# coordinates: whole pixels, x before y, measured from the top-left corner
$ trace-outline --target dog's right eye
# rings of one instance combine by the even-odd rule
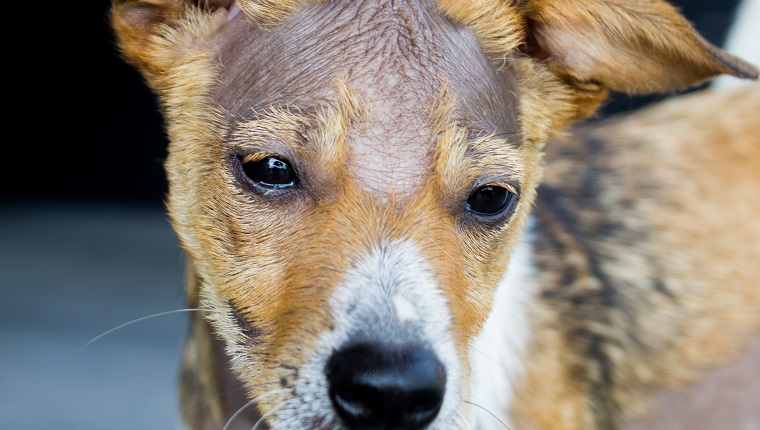
[[[240,161],[243,173],[247,178],[257,186],[269,189],[283,189],[295,187],[298,183],[298,178],[295,172],[288,162],[280,158],[272,156],[261,157],[256,155],[250,155],[252,156],[240,157]]]

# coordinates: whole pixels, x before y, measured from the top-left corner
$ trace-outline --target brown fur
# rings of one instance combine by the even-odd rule
[[[622,415],[637,415],[648,408],[653,388],[675,388],[721,363],[731,360],[760,332],[760,292],[755,287],[758,277],[755,262],[760,261],[760,226],[751,220],[760,209],[760,146],[758,140],[760,125],[754,118],[760,109],[760,85],[728,92],[709,90],[681,97],[628,116],[611,118],[602,123],[575,130],[571,138],[547,145],[545,181],[539,190],[536,214],[545,234],[539,241],[544,291],[535,322],[546,335],[530,354],[528,378],[517,407],[525,416],[542,417],[532,425],[524,423],[518,428],[616,428]],[[741,428],[746,416],[725,417],[726,428]],[[711,393],[714,402],[720,405],[722,393]],[[572,384],[556,384],[557,378],[571,379]],[[744,375],[749,381],[759,376],[756,372]],[[563,413],[577,418],[562,420]],[[549,409],[557,414],[542,414]]]
[[[122,53],[158,95],[171,143],[166,165],[170,184],[168,202],[172,223],[189,258],[188,303],[210,312],[193,320],[184,358],[181,394],[185,418],[192,428],[220,428],[245,400],[216,394],[242,388],[249,399],[293,385],[321,331],[330,330],[329,294],[358,254],[387,240],[414,240],[430,263],[450,307],[453,337],[463,369],[468,369],[466,351],[488,316],[493,294],[534,205],[544,235],[538,251],[545,290],[531,320],[537,337],[526,362],[526,379],[515,408],[522,429],[614,429],[624,415],[642,409],[650,389],[688,379],[688,371],[728,358],[757,323],[752,315],[720,312],[727,307],[756,310],[757,296],[747,289],[752,273],[726,274],[726,266],[714,264],[716,257],[732,256],[737,268],[757,260],[756,236],[722,224],[714,211],[729,207],[739,220],[752,215],[757,190],[743,185],[759,171],[749,162],[733,169],[732,184],[743,197],[725,195],[718,181],[695,182],[695,167],[718,171],[736,157],[727,149],[689,148],[669,157],[671,136],[652,142],[631,138],[630,155],[595,153],[597,142],[628,138],[625,130],[643,130],[681,109],[668,107],[593,131],[591,141],[559,140],[547,148],[547,176],[542,190],[544,144],[574,122],[592,115],[610,89],[642,94],[686,88],[723,73],[750,78],[758,76],[755,68],[706,43],[672,7],[660,1],[536,0],[515,3],[495,0],[400,2],[390,15],[382,2],[241,1],[242,14],[230,19],[229,2],[215,1],[200,8],[190,2],[165,0],[114,0],[112,20]],[[308,181],[297,191],[270,198],[249,187],[234,165],[278,154],[295,161]],[[478,178],[494,176],[493,182],[520,195],[515,211],[495,225],[483,226],[461,212],[462,203]],[[265,414],[293,393],[280,392],[257,401],[258,412]],[[719,278],[727,293],[713,302],[707,293]],[[747,135],[746,124],[737,120],[735,142]],[[697,191],[716,197],[707,211]],[[678,249],[698,249],[706,251],[673,256]],[[758,99],[750,95],[747,110]],[[601,183],[596,174],[610,175]]]

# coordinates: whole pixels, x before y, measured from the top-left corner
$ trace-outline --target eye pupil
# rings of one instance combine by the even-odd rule
[[[485,215],[493,215],[502,212],[508,205],[512,201],[514,194],[505,188],[506,187],[489,185],[480,188],[471,194],[467,201],[467,206],[469,210],[475,213]]]
[[[294,187],[297,183],[297,178],[294,171],[288,163],[280,159],[273,157],[267,157],[262,159],[242,163],[242,168],[245,175],[252,181],[258,185],[267,188],[278,189]]]

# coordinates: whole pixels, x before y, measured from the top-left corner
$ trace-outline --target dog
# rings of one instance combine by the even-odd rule
[[[729,384],[716,367],[759,358],[760,352],[747,348],[760,333],[760,293],[756,266],[760,258],[760,207],[757,88],[736,93],[708,92],[676,99],[648,111],[583,128],[581,121],[592,116],[612,91],[634,94],[666,93],[696,86],[722,74],[756,80],[757,68],[705,41],[673,6],[661,0],[409,0],[346,1],[342,0],[114,0],[110,17],[121,55],[141,74],[158,99],[170,142],[166,167],[169,183],[168,212],[187,257],[187,302],[194,312],[183,356],[180,396],[185,422],[192,429],[425,429],[600,430],[644,428],[702,428],[724,391],[713,392],[690,386],[713,403],[680,413],[678,387],[701,378]],[[759,425],[758,410],[740,413],[722,413],[724,429]],[[745,400],[751,401],[749,384],[760,376],[755,368],[742,374]]]

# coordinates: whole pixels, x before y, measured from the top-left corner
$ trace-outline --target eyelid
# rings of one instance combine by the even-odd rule
[[[478,189],[489,186],[502,187],[508,190],[508,191],[516,196],[520,196],[519,190],[510,184],[506,182],[496,181],[492,181],[479,186]]]
[[[272,153],[261,152],[257,153],[253,153],[244,155],[240,158],[242,163],[256,162],[268,158],[275,158],[279,160],[283,160],[282,156]]]

